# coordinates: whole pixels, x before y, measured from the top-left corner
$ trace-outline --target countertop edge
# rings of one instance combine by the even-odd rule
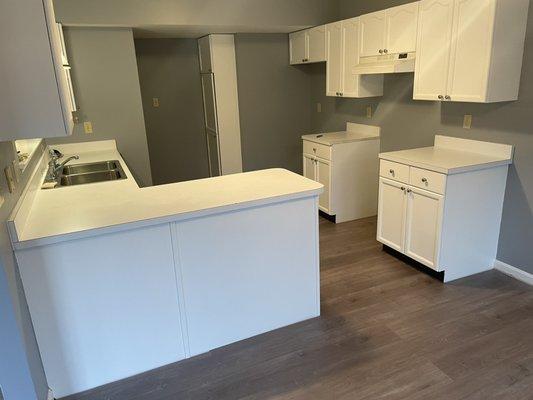
[[[317,196],[324,191],[322,187],[316,189],[306,190],[299,192],[269,197],[213,207],[205,209],[190,211],[148,219],[127,222],[95,228],[71,232],[64,233],[56,235],[17,241],[12,243],[13,249],[17,251],[74,240],[82,239],[104,234],[116,233],[128,230],[137,229],[149,226],[176,222],[213,215],[279,203]]]

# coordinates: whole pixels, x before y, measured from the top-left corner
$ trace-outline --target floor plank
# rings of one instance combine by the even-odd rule
[[[324,219],[320,220],[321,280],[321,317],[284,328],[215,350],[209,353],[76,395],[64,399],[73,400],[186,400],[229,399],[233,400],[388,399],[430,400],[451,399],[533,399],[533,288],[493,271],[463,279],[446,285],[385,252],[375,239],[376,225],[375,217],[336,225]]]

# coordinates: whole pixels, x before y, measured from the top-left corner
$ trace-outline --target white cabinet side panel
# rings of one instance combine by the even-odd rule
[[[234,41],[233,35],[211,35],[211,46],[212,62],[215,84],[219,141],[219,147],[221,171],[222,175],[242,172],[242,164],[241,141],[237,81],[236,63]]]
[[[184,344],[182,340],[170,226],[166,224],[135,230],[72,241],[18,251],[16,255],[49,386],[57,397],[62,397],[134,375],[185,358]]]
[[[191,355],[196,355],[227,344],[319,315],[319,273],[317,239],[317,218],[316,197],[245,210],[237,213],[229,213],[177,223],[176,228],[181,265],[181,271]]]
[[[508,166],[503,166],[467,173],[448,176],[447,182],[441,242],[440,266],[445,272],[445,282],[484,271],[493,268],[497,250],[507,176]]]

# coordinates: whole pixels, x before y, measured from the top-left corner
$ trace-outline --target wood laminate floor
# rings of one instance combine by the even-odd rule
[[[384,252],[375,239],[376,223],[374,218],[336,225],[321,218],[320,227],[322,316],[218,349],[206,354],[68,398],[72,400],[195,400],[214,399],[249,400],[376,399],[445,400],[462,399],[533,399],[533,288],[493,271],[460,280],[446,285]]]

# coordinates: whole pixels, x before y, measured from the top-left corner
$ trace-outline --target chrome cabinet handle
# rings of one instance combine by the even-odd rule
[[[420,180],[424,183],[428,183],[428,182],[427,178],[423,178]]]
[[[386,54],[389,52],[387,51],[389,50],[385,49],[382,51]]]
[[[400,189],[405,192],[405,190],[406,188],[402,186]]]
[[[451,100],[451,97],[448,95],[446,95],[445,98],[447,100]]]
[[[407,193],[411,193],[413,191],[411,189],[407,189]]]
[[[383,50],[381,48],[379,51],[380,54],[383,54]]]
[[[390,174],[394,176],[395,174],[395,173],[394,169],[390,169],[389,172]]]
[[[444,97],[443,95],[438,95],[438,99],[442,100]]]

